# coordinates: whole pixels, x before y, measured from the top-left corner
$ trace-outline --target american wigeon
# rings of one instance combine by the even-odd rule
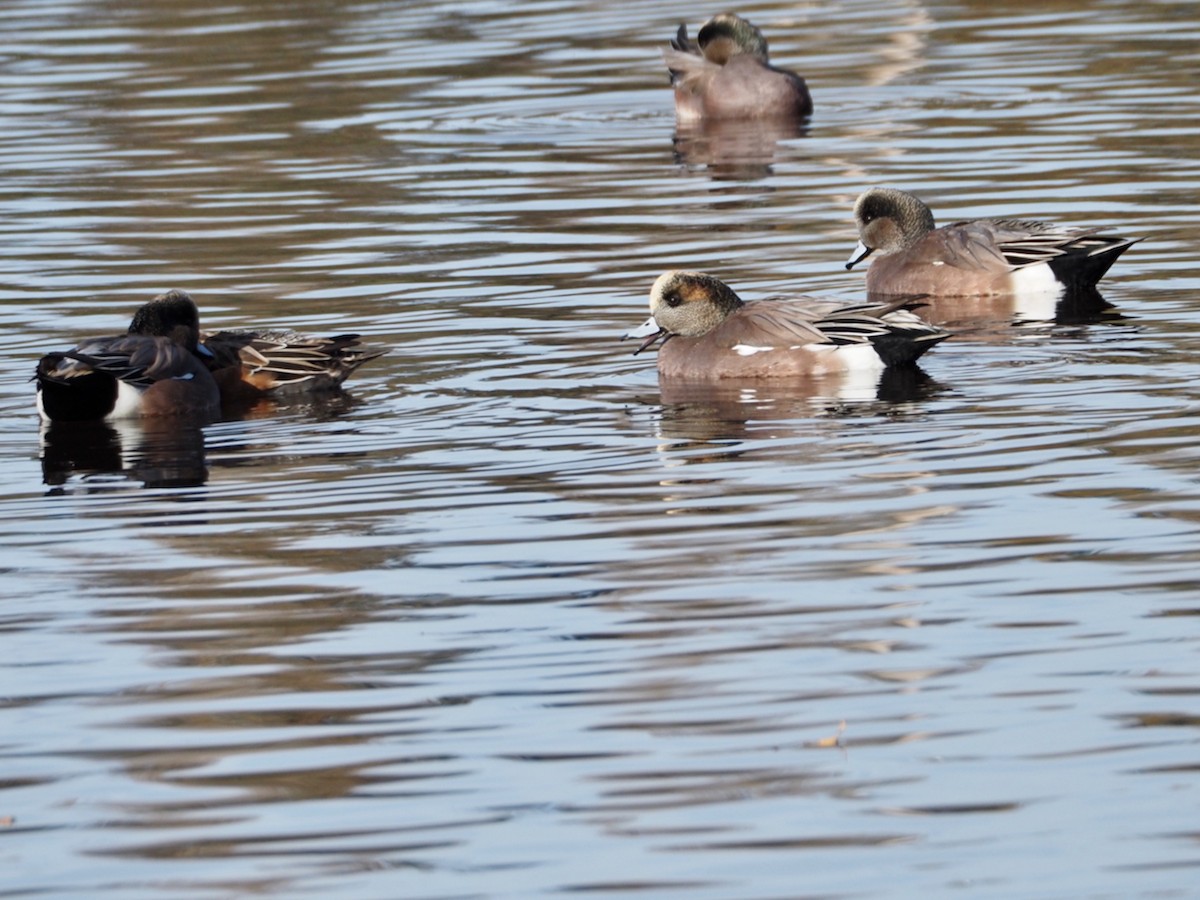
[[[818,376],[831,373],[909,364],[950,334],[917,318],[910,310],[921,304],[910,297],[883,304],[846,305],[809,298],[782,299],[776,298],[745,302],[728,286],[711,275],[688,271],[668,271],[657,278],[650,292],[651,318],[624,337],[645,337],[635,354],[662,340],[657,359],[660,375],[670,378],[701,380]]]
[[[87,340],[70,350],[48,354],[39,361],[35,374],[38,408],[43,420],[55,422],[93,421],[141,416],[213,418],[220,410],[220,399],[217,385],[203,361],[198,343],[198,313],[194,303],[184,295],[155,306],[145,314],[144,325],[148,333],[104,337]]]
[[[387,350],[362,346],[357,333],[326,337],[314,337],[283,330],[263,331],[225,331],[200,333],[200,346],[208,357],[206,361],[224,400],[248,400],[268,394],[279,396],[306,394],[337,390],[350,374],[363,364],[384,354]],[[181,299],[192,302],[187,292],[175,289],[158,296],[139,311],[130,327],[130,333],[148,333],[147,326],[154,327],[151,319],[142,320],[155,305]]]
[[[769,65],[767,41],[758,28],[734,13],[720,13],[704,24],[698,32],[696,44],[689,41],[686,25],[681,24],[670,48],[662,50],[674,91],[677,116],[686,121],[708,118],[742,119],[776,117],[804,118],[812,113],[812,101],[804,80],[798,74]]]
[[[964,221],[936,228],[932,212],[921,200],[911,194],[892,188],[875,187],[860,195],[853,210],[861,239],[846,266],[847,270],[873,253],[865,284],[869,293],[892,294],[922,293],[933,296],[991,295],[1093,288],[1117,258],[1140,238],[1100,235],[1097,228],[1064,228],[1038,221],[1002,219]]]

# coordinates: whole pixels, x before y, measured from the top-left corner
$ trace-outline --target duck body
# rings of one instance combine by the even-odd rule
[[[759,30],[745,19],[730,13],[724,13],[714,17],[702,26],[694,43],[688,39],[686,25],[681,25],[669,48],[663,51],[675,94],[675,108],[679,120],[788,118],[797,119],[812,115],[812,102],[805,80],[796,73],[770,65],[766,40]]]
[[[869,370],[911,364],[949,334],[921,320],[911,310],[921,304],[909,297],[886,303],[851,305],[811,298],[771,299],[745,302],[716,277],[699,272],[671,271],[660,276],[651,291],[651,318],[627,337],[644,337],[638,352],[661,340],[657,371],[666,378],[688,380],[812,378],[834,373]]]
[[[356,333],[318,338],[284,330],[225,330],[217,332],[200,332],[197,328],[199,354],[218,386],[222,399],[228,401],[250,400],[267,395],[287,396],[335,391],[361,365],[384,354],[386,350],[364,346]],[[162,330],[152,310],[163,304],[194,303],[186,291],[174,289],[159,295],[140,309],[130,325],[130,334],[155,334]]]
[[[43,420],[59,422],[99,421],[143,416],[213,418],[220,410],[220,397],[217,385],[201,358],[198,342],[198,312],[189,298],[161,305],[147,319],[147,326],[159,334],[128,334],[86,340],[70,350],[47,354],[39,361],[34,377],[37,383],[37,407]]]
[[[358,367],[387,351],[363,346],[356,333],[329,337],[314,337],[283,330],[267,331],[224,331],[201,334],[202,345],[212,353],[210,368],[224,399],[250,399],[268,394],[286,396],[336,391]]]
[[[387,351],[362,345],[357,334],[318,338],[287,331],[240,331],[200,332],[198,307],[188,293],[174,288],[156,297],[137,310],[125,335],[87,340],[71,350],[47,354],[37,365],[38,410],[47,421],[94,421],[142,416],[176,416],[215,417],[223,402],[236,402],[272,395],[286,396],[335,391],[361,365]]]
[[[1099,228],[1065,228],[1037,220],[987,219],[960,221],[937,229],[931,210],[914,195],[891,188],[873,188],[859,196],[854,213],[861,240],[846,265],[848,269],[874,254],[865,282],[869,293],[897,295],[919,293],[934,296],[997,295],[1092,290],[1120,255],[1140,239],[1101,234]]]

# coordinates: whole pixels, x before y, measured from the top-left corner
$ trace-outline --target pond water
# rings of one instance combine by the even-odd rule
[[[1193,63],[1200,29],[1192,0],[860,0],[742,7],[770,38],[774,60],[807,76],[817,110],[808,128],[677,131],[659,51],[681,21],[695,29],[711,10],[676,2],[129,2],[17,0],[0,11],[0,595],[0,896],[465,898],[561,895],[738,898],[913,896],[1193,897],[1200,880],[1200,273],[1195,240],[1200,191],[1200,102]],[[793,289],[853,301],[863,296],[862,271],[847,272],[854,197],[873,183],[914,190],[946,221],[972,216],[1036,216],[1144,238],[1108,274],[1101,303],[1031,316],[995,306],[941,311],[958,333],[910,371],[864,385],[818,383],[716,392],[660,387],[651,354],[634,358],[617,337],[645,319],[648,286],[667,267],[711,270],[750,298]],[[391,352],[358,372],[345,398],[258,407],[199,430],[142,427],[40,432],[29,377],[40,353],[123,328],[139,303],[172,285],[193,291],[210,326],[359,332]]]

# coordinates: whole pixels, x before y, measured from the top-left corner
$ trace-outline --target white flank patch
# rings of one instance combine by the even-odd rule
[[[123,381],[118,381],[118,388],[116,400],[113,409],[105,418],[112,419],[140,416],[141,412],[141,398],[142,392],[135,387]]]
[[[870,343],[844,345],[809,345],[809,349],[822,354],[837,354],[837,363],[834,370],[843,369],[848,372],[863,372],[877,374],[885,368],[883,361]],[[815,368],[813,374],[819,374]]]
[[[838,390],[838,397],[843,400],[854,401],[870,400],[876,398],[880,377],[886,367],[870,343],[840,346],[835,349],[847,367]]]
[[[743,344],[733,345],[732,349],[741,356],[749,356],[763,352],[769,352],[777,348],[771,347],[759,346]]]
[[[1014,295],[1014,314],[1017,319],[1029,321],[1052,321],[1055,316],[1057,304],[1065,288],[1056,278],[1048,265],[1042,263],[1021,268],[1012,272],[1011,279]]]

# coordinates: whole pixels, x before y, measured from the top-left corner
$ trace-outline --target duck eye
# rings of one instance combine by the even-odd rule
[[[665,301],[668,306],[672,308],[678,307],[683,301],[682,296],[676,292],[672,292],[665,297]]]

